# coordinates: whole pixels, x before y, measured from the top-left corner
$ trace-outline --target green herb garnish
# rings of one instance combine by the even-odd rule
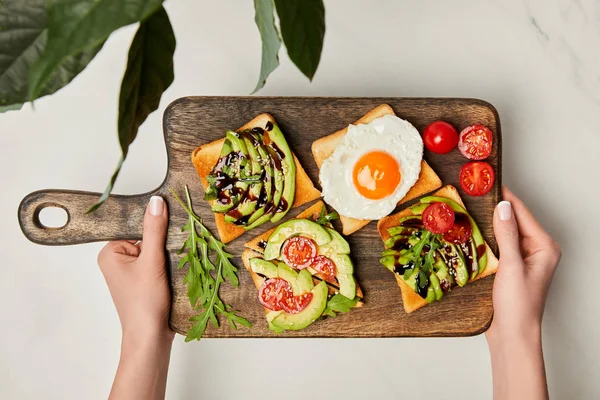
[[[324,226],[332,227],[332,225],[331,221],[338,219],[339,219],[339,214],[336,212],[327,213],[327,210],[325,206],[323,206],[320,212],[319,217],[314,221],[317,223]]]
[[[234,287],[238,287],[237,268],[229,261],[233,256],[225,250],[224,244],[213,236],[203,224],[200,217],[193,211],[190,193],[186,184],[185,188],[187,207],[172,189],[169,190],[188,215],[188,221],[181,231],[189,232],[189,236],[178,254],[182,254],[187,251],[178,264],[179,269],[189,265],[184,281],[188,286],[188,297],[192,308],[203,311],[189,319],[195,323],[188,333],[185,341],[200,340],[205,332],[209,321],[217,328],[220,326],[218,316],[224,316],[233,329],[237,329],[237,324],[247,327],[253,326],[248,320],[236,314],[232,307],[221,300],[218,293],[221,284],[228,280]]]
[[[356,296],[354,299],[350,299],[340,294],[336,294],[329,300],[323,314],[334,317],[336,316],[336,312],[339,313],[343,313],[348,312],[357,304],[360,299]]]

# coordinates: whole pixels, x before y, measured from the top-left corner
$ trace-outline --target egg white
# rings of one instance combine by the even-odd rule
[[[423,153],[423,141],[417,129],[407,121],[392,115],[386,115],[367,124],[349,125],[346,135],[341,140],[330,157],[325,160],[320,170],[319,178],[323,189],[322,194],[325,201],[329,204],[341,215],[357,219],[374,220],[379,219],[391,213],[399,202],[416,182],[420,172]],[[368,199],[360,194],[353,183],[353,170],[356,163],[364,154],[374,151],[384,151],[394,157],[400,166],[401,178],[400,182],[393,193],[387,197],[379,200]]]

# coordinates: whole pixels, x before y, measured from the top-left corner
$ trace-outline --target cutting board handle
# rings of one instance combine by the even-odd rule
[[[62,190],[42,190],[31,193],[24,198],[19,206],[18,215],[19,224],[25,236],[34,243],[46,245],[69,245],[93,242],[126,239],[141,239],[143,219],[145,212],[146,205],[153,193],[130,196],[115,195],[108,198],[100,208],[92,213],[86,214],[87,210],[98,200],[100,193]],[[61,227],[47,227],[42,224],[39,217],[42,210],[48,207],[59,207],[67,212],[67,223]]]

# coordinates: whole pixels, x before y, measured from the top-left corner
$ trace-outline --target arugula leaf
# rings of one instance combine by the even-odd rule
[[[140,126],[152,112],[158,108],[162,94],[171,84],[174,78],[173,59],[176,43],[174,33],[167,14],[164,8],[161,8],[141,23],[130,47],[127,66],[122,82],[119,103],[119,116],[118,121],[119,139],[122,155],[112,176],[104,192],[95,204],[87,212],[91,212],[97,209],[109,196],[125,159],[128,153],[130,144],[135,140]]]
[[[237,329],[238,325],[249,327],[253,326],[250,322],[236,313],[231,306],[224,303],[219,296],[220,285],[228,280],[235,288],[240,284],[236,273],[238,269],[229,261],[233,256],[225,250],[224,244],[215,238],[202,223],[200,217],[193,211],[191,198],[187,185],[185,187],[187,207],[172,189],[170,190],[172,194],[188,215],[188,221],[181,231],[190,233],[178,254],[188,253],[184,254],[178,264],[178,268],[189,267],[183,282],[189,286],[187,294],[192,307],[202,311],[197,315],[189,319],[196,324],[189,330],[185,341],[200,340],[204,334],[210,321],[216,329],[220,326],[219,316],[225,317],[232,328]]]
[[[281,33],[282,38],[287,50],[289,57],[305,76],[312,80],[319,64],[323,46],[325,31],[325,8],[322,0],[275,0],[276,9],[279,17]]]
[[[335,294],[327,303],[327,305],[323,313],[330,316],[335,317],[336,313],[342,313],[349,312],[358,302],[360,300],[358,296],[353,299],[349,299],[341,294]]]
[[[339,219],[339,214],[336,212],[327,213],[327,210],[325,206],[323,206],[320,212],[319,217],[314,221],[317,223],[321,225],[331,227],[332,225],[331,221],[338,219]]]
[[[30,69],[33,64],[37,62],[46,47],[48,32],[47,0],[5,0],[0,2],[0,113],[11,110],[18,110],[28,99],[28,85]],[[97,45],[85,50],[74,56],[67,57],[48,79],[47,83],[42,86],[36,98],[52,94],[65,86],[82,71],[101,49],[104,41]]]
[[[259,80],[252,94],[256,92],[262,88],[271,72],[275,70],[279,64],[278,53],[281,46],[281,41],[275,24],[272,0],[254,0],[255,14],[255,21],[261,35],[262,47],[261,64]]]
[[[76,0],[54,0],[47,2],[48,24],[48,36],[47,43],[39,58],[31,67],[29,75],[28,100],[37,99],[50,80],[69,58],[78,56],[83,52],[97,48],[107,39],[112,32],[124,26],[144,20],[155,12],[161,5],[163,0]]]

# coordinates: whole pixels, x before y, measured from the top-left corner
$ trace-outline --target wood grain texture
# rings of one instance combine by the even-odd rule
[[[214,221],[207,202],[202,200],[203,190],[190,159],[190,154],[198,145],[222,138],[225,130],[240,126],[265,111],[274,116],[295,153],[314,183],[318,185],[318,170],[311,153],[311,143],[316,139],[341,129],[381,103],[390,104],[398,116],[412,122],[421,133],[428,123],[440,119],[448,121],[460,130],[469,125],[480,124],[488,126],[494,134],[493,151],[488,161],[496,170],[496,182],[493,189],[484,197],[470,197],[460,190],[458,175],[461,166],[467,161],[456,149],[445,155],[438,155],[425,150],[425,159],[445,183],[456,186],[490,246],[497,254],[497,248],[492,229],[492,212],[501,195],[501,131],[499,117],[494,107],[484,101],[471,99],[398,98],[257,97],[186,97],[174,101],[165,112],[163,124],[169,162],[166,179],[159,189],[141,196],[113,196],[96,214],[83,214],[99,194],[63,191],[35,192],[24,199],[19,210],[19,219],[25,235],[34,242],[44,244],[72,244],[121,238],[140,238],[145,204],[152,194],[162,195],[167,200],[170,216],[167,249],[173,304],[170,322],[174,330],[184,334],[191,326],[190,317],[194,314],[186,297],[187,288],[183,283],[184,272],[176,269],[179,258],[176,253],[187,236],[179,231],[186,221],[186,214],[168,193],[170,186],[182,196],[185,183],[193,193],[195,209],[210,230],[216,233]],[[204,337],[391,337],[414,336],[461,336],[478,334],[487,329],[492,317],[492,276],[453,291],[442,300],[409,315],[404,312],[399,289],[392,274],[378,263],[383,246],[374,223],[348,237],[356,270],[356,276],[365,294],[365,306],[349,313],[319,321],[304,330],[276,335],[269,331],[249,273],[243,267],[240,259],[244,242],[272,227],[268,222],[228,244],[227,249],[236,256],[234,262],[239,268],[240,288],[234,289],[227,284],[221,290],[222,299],[254,323],[254,327],[233,330],[225,323],[220,329],[208,328]],[[63,229],[42,228],[37,217],[42,207],[57,204],[68,210],[70,221]],[[299,214],[307,206],[290,211],[290,217]]]

